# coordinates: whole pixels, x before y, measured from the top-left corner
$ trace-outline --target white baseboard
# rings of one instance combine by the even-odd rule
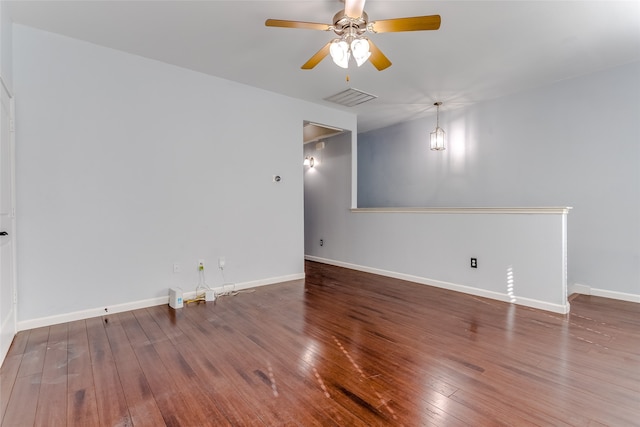
[[[412,282],[482,297],[510,303],[512,298],[509,295],[505,294],[473,287],[421,277],[364,266],[328,259],[307,255],[306,254],[305,259],[318,262],[356,270]],[[517,297],[515,304],[562,314],[568,314],[570,307],[569,302],[563,305],[527,298]]]
[[[568,295],[575,294],[591,295],[591,288],[587,286],[579,284],[573,284],[568,286]]]
[[[20,331],[43,327],[101,316],[155,306],[160,305],[168,304],[170,298],[168,296],[158,297],[114,305],[89,309],[56,315],[39,318],[20,321],[17,324],[17,330]],[[276,277],[241,283],[214,288],[214,292],[218,294],[225,291],[236,290],[241,290],[290,281],[295,280],[304,279],[304,273],[300,273],[284,276]],[[183,298],[187,299],[195,297],[196,291],[183,292]]]
[[[585,295],[590,295],[614,299],[626,301],[631,302],[640,303],[640,295],[602,289],[594,288],[585,285],[579,284],[573,284],[569,286],[570,293],[575,293]]]
[[[294,274],[272,278],[264,279],[253,281],[235,284],[235,289],[240,290],[281,283],[291,281],[305,279],[305,273],[298,273]]]
[[[169,299],[168,295],[164,297],[159,297],[103,307],[87,309],[73,312],[27,320],[19,321],[17,325],[18,331],[26,330],[80,320],[116,313],[154,306],[164,304],[168,304]]]

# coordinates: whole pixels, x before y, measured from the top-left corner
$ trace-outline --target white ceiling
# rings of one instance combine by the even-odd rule
[[[525,90],[622,64],[640,60],[640,1],[426,1],[368,0],[364,8],[371,20],[439,14],[443,21],[439,31],[372,34],[371,38],[394,64],[380,73],[369,62],[358,69],[353,63],[348,70],[339,69],[328,56],[314,70],[301,70],[300,66],[334,36],[332,32],[264,27],[266,18],[332,23],[332,16],[344,6],[339,0],[175,1],[95,1],[31,1],[8,2],[14,22],[65,35],[312,102],[358,113],[358,131],[362,132],[432,114],[434,101],[444,101],[442,111]],[[376,100],[352,108],[336,106],[322,99],[351,87],[379,96]]]

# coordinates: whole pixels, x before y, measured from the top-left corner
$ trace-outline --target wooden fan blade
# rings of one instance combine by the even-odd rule
[[[419,16],[413,17],[392,19],[375,21],[370,23],[370,26],[374,33],[395,32],[414,31],[431,30],[435,30],[439,29],[441,22],[441,17],[438,15],[433,15],[429,16]]]
[[[324,46],[315,54],[304,64],[302,65],[301,69],[310,69],[314,68],[317,64],[329,54],[330,50],[330,45],[332,42],[330,41]]]
[[[345,15],[352,18],[356,19],[361,17],[363,13],[364,8],[365,0],[345,0]]]
[[[331,29],[330,25],[326,24],[308,22],[296,21],[283,20],[271,19],[267,19],[264,24],[269,27],[279,27],[288,28],[307,29],[314,30],[327,31]]]
[[[371,56],[370,54],[369,61],[380,71],[381,71],[387,68],[393,64],[370,39],[369,41],[368,39]]]

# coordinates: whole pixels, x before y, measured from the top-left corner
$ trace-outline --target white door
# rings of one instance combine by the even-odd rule
[[[4,359],[16,333],[15,253],[14,246],[15,223],[14,204],[14,173],[13,104],[13,99],[7,91],[4,84],[0,84],[1,115],[0,120],[0,364]]]

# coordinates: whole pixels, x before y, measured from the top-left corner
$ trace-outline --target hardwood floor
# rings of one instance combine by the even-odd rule
[[[315,426],[627,426],[640,425],[640,304],[579,295],[571,301],[571,315],[564,316],[308,261],[305,280],[258,288],[254,291],[176,310],[161,306],[21,332],[16,337],[1,370],[0,408],[3,426]]]

